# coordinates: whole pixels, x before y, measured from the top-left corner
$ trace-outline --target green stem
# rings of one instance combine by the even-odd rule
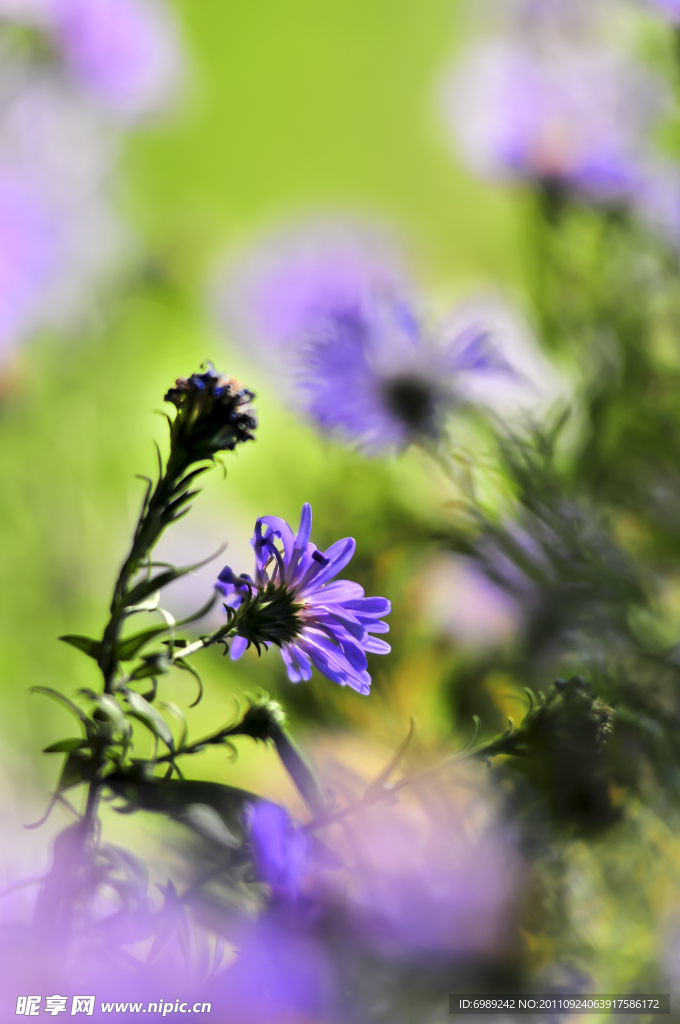
[[[175,485],[188,467],[183,452],[178,456],[172,451],[165,472],[160,478],[150,498],[145,500],[130,551],[121,569],[115,585],[110,610],[110,617],[103,634],[99,662],[104,679],[104,693],[113,693],[113,683],[118,665],[115,652],[125,614],[130,582],[138,572],[163,532],[164,526],[162,515]]]

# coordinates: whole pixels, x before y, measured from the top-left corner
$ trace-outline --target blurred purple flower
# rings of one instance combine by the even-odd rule
[[[0,176],[0,358],[6,357],[14,341],[23,334],[34,318],[34,312],[40,305],[45,287],[57,265],[60,237],[59,227],[43,197],[9,177],[3,180]]]
[[[439,553],[438,557],[427,569],[422,578],[422,591],[420,599],[424,619],[436,629],[453,638],[464,647],[486,649],[506,642],[514,636],[521,626],[523,614],[522,603],[504,588],[494,583],[473,559]]]
[[[453,955],[491,952],[503,936],[518,879],[519,861],[513,838],[508,828],[472,825],[453,809],[449,801],[434,786],[422,804],[397,810],[382,805],[358,816],[354,844],[355,862],[351,869],[351,915],[359,934],[384,955],[400,957],[435,953]]]
[[[310,504],[304,504],[297,536],[283,519],[275,516],[264,516],[257,520],[253,544],[256,561],[255,580],[244,574],[237,577],[228,565],[220,573],[216,587],[225,597],[229,608],[240,609],[238,635],[231,643],[231,659],[239,659],[250,642],[279,645],[290,681],[310,680],[313,666],[330,680],[366,694],[370,691],[371,678],[367,671],[366,653],[389,653],[389,644],[368,634],[389,632],[389,627],[380,618],[390,612],[390,602],[383,598],[366,598],[359,584],[343,580],[330,582],[351,560],[356,546],[352,537],[337,541],[322,554],[310,541],[312,514]]]
[[[47,28],[53,35],[58,49],[70,70],[83,87],[106,106],[122,114],[139,115],[151,112],[163,105],[176,84],[179,73],[179,45],[174,25],[166,8],[151,0],[44,0]]]
[[[595,201],[606,202],[626,200],[637,180],[640,163],[649,148],[651,129],[663,110],[669,92],[653,74],[615,50],[590,45],[576,46],[556,41],[537,47],[496,40],[474,47],[447,78],[444,90],[445,117],[467,164],[478,174],[493,180],[523,179],[532,181],[560,183]]]
[[[313,851],[312,835],[297,828],[284,808],[269,802],[261,802],[250,807],[248,818],[249,834],[254,847],[255,864],[261,878],[271,887],[273,894],[290,903],[295,903],[302,892],[305,880],[309,873]]]
[[[313,1021],[321,1024],[337,1020],[338,982],[332,961],[324,946],[306,928],[298,926],[290,917],[273,914],[260,920],[241,935],[236,962],[211,981],[206,991],[215,1006],[222,1007],[230,1024],[306,1024]]]
[[[290,356],[318,325],[334,315],[341,317],[370,295],[404,291],[406,277],[397,245],[385,232],[368,225],[338,218],[317,219],[294,228],[275,232],[240,256],[235,265],[220,274],[215,286],[215,303],[219,320],[239,343],[276,361],[276,367],[289,367]]]
[[[438,441],[443,434],[447,412],[466,401],[465,382],[475,378],[514,377],[513,370],[495,347],[483,321],[473,317],[458,323],[449,343],[437,345],[428,338],[407,305],[394,301],[368,301],[339,315],[329,315],[299,354],[299,379],[307,410],[324,429],[339,434],[370,452],[404,448],[411,442]]]
[[[459,405],[488,405],[502,413],[540,395],[532,373],[537,362],[519,335],[516,319],[499,315],[499,302],[461,309],[435,332],[443,341],[431,339],[413,311],[412,289],[389,246],[384,246],[380,263],[380,247],[371,234],[364,245],[359,229],[336,223],[325,228],[272,238],[272,252],[257,251],[233,272],[227,285],[220,286],[219,301],[223,323],[247,339],[250,350],[260,356],[264,366],[288,383],[292,404],[305,410],[322,429],[355,444],[369,453],[403,449],[413,442],[427,443],[441,439],[448,413]],[[512,356],[518,352],[523,357],[517,374]],[[497,344],[496,327],[504,336],[502,345]]]
[[[123,252],[123,231],[108,202],[106,180],[114,151],[109,141],[102,137],[89,110],[71,91],[49,76],[29,76],[25,69],[13,69],[0,83],[2,106],[0,120],[0,348],[6,356],[14,344],[40,328],[62,328],[80,318],[96,293],[96,288]]]

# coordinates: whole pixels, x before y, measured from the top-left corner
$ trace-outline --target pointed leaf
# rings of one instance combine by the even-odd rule
[[[31,692],[44,694],[61,703],[66,707],[81,720],[85,726],[86,730],[90,728],[92,724],[84,712],[74,703],[71,700],[52,688],[40,686],[35,686],[31,688]]]
[[[128,661],[133,659],[144,646],[156,637],[168,630],[168,625],[164,624],[151,627],[121,641],[116,646],[116,655],[120,661]]]
[[[60,753],[69,752],[89,746],[88,740],[82,739],[71,738],[55,742],[42,750],[45,753]]]
[[[163,779],[143,774],[143,765],[130,769],[113,773],[106,778],[105,782],[116,795],[126,800],[137,808],[152,812],[162,813],[188,824],[186,817],[188,808],[197,804],[210,806],[220,817],[233,837],[240,842],[244,831],[243,825],[246,806],[252,803],[270,803],[253,793],[223,784],[181,779]]]
[[[152,733],[163,741],[170,751],[174,752],[174,740],[169,727],[157,709],[142,696],[129,689],[126,694],[126,699],[131,709],[129,714],[141,721]]]
[[[57,788],[57,793],[61,793],[72,786],[85,782],[91,781],[95,773],[95,765],[90,756],[77,749],[69,753],[64,764]]]
[[[58,637],[60,640],[75,647],[96,660],[98,660],[101,650],[101,642],[89,637],[82,635],[69,634]]]

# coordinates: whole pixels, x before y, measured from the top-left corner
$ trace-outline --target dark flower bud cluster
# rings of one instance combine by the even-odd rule
[[[539,703],[533,706],[518,729],[499,738],[494,752],[515,755],[499,771],[511,785],[515,802],[533,819],[533,812],[538,813],[541,808],[554,820],[569,824],[578,831],[593,831],[612,823],[618,816],[617,809],[611,804],[609,779],[602,749],[612,730],[615,711],[593,693],[589,683],[578,675],[566,680],[558,679],[545,698],[543,694]]]
[[[578,763],[591,762],[600,754],[604,743],[611,732],[614,715],[614,711],[593,693],[589,683],[580,676],[575,676],[567,680],[557,679],[546,701],[531,712],[516,735],[528,753],[553,755],[558,752],[569,753]]]
[[[174,451],[183,453],[187,462],[211,459],[220,451],[233,451],[237,445],[254,438],[254,431],[257,426],[257,418],[251,404],[255,396],[237,380],[220,373],[208,361],[206,372],[196,373],[187,378],[177,378],[175,386],[166,393],[164,400],[172,403],[179,410],[171,427],[171,438]]]

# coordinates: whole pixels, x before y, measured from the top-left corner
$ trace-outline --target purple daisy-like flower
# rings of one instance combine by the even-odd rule
[[[375,225],[337,217],[322,217],[273,232],[241,253],[233,264],[222,269],[215,280],[214,303],[218,320],[235,340],[246,346],[251,354],[265,357],[267,366],[286,371],[300,344],[330,314],[342,314],[370,294],[403,293],[407,288],[407,276],[397,242]]]
[[[480,374],[513,375],[509,364],[492,343],[483,321],[473,317],[458,323],[451,339],[442,345],[431,342],[406,303],[373,298],[341,313],[331,313],[312,335],[307,346],[300,351],[297,374],[307,410],[322,428],[357,443],[368,452],[407,447],[410,443],[436,441],[442,436],[447,413],[457,405],[468,404],[463,382]]]
[[[386,654],[391,649],[386,642],[369,634],[389,632],[389,626],[380,619],[391,611],[390,601],[380,597],[366,598],[362,587],[353,582],[333,579],[351,560],[356,546],[353,538],[340,539],[322,553],[310,541],[312,518],[311,505],[305,503],[297,536],[284,520],[276,516],[264,516],[257,520],[253,542],[256,560],[255,579],[243,573],[238,577],[228,565],[219,575],[216,587],[226,598],[225,607],[235,611],[236,636],[231,645],[231,659],[239,659],[250,643],[279,646],[290,681],[310,680],[313,666],[333,682],[350,686],[364,695],[370,691],[371,678],[367,670],[367,653]]]
[[[625,201],[638,180],[639,164],[650,148],[650,131],[668,100],[667,88],[654,75],[613,48],[591,45],[575,46],[555,39],[532,45],[495,40],[473,48],[444,84],[444,112],[463,157],[472,170],[491,180],[525,180],[559,183],[595,202]]]

